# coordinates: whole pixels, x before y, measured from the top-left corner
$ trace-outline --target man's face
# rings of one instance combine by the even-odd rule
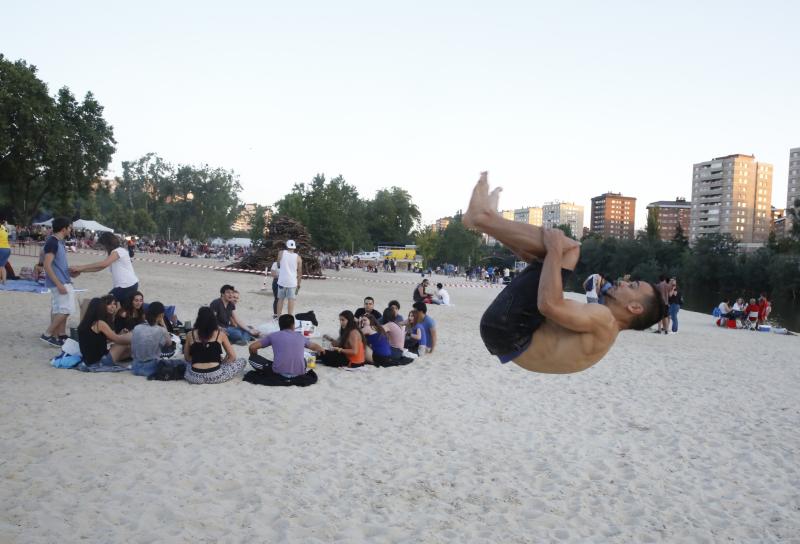
[[[230,290],[226,290],[223,294],[223,299],[227,302],[233,302],[234,292],[235,291]]]
[[[634,281],[623,281],[617,286],[613,287],[606,292],[606,297],[616,301],[622,305],[625,306],[631,303],[637,303],[645,305],[648,298],[653,296],[655,292],[652,286],[648,282]]]
[[[364,309],[368,312],[369,312],[374,309],[374,300],[370,299],[365,299],[364,302]]]

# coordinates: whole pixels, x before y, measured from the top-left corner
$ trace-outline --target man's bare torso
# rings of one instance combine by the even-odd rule
[[[569,373],[582,371],[597,362],[609,351],[619,332],[619,328],[610,310],[602,305],[586,305],[573,301],[569,301],[575,304],[581,304],[592,319],[594,326],[591,332],[576,332],[565,328],[552,321],[545,321],[534,333],[529,348],[513,361],[527,370],[545,373]]]

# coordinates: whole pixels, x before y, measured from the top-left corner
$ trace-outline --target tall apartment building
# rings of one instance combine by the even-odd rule
[[[771,219],[770,208],[772,185],[772,165],[756,162],[753,155],[734,154],[695,164],[693,168],[692,203],[689,238],[691,243],[708,234],[731,234],[743,244],[753,247],[765,243],[768,237]]]
[[[503,218],[509,220],[515,220],[515,210],[503,210],[499,212]]]
[[[787,201],[787,210],[793,207],[795,199],[800,199],[800,147],[790,149],[788,176]],[[791,224],[792,219],[787,212],[786,224],[787,234],[792,227]]]
[[[636,198],[623,196],[619,193],[608,192],[602,195],[592,198],[591,222],[591,232],[599,234],[604,237],[610,237],[631,240],[635,238],[635,231],[634,226]]]
[[[442,232],[446,230],[452,220],[452,217],[446,217],[444,218],[440,218],[436,220],[432,226],[433,232]]]
[[[246,203],[242,210],[235,220],[230,229],[237,232],[248,232],[252,227],[257,207],[257,203]],[[271,211],[268,207],[264,212],[264,217],[267,223],[269,223],[271,216]]]
[[[550,228],[558,227],[559,225],[566,224],[570,226],[573,234],[576,238],[580,237],[583,231],[584,219],[584,207],[573,203],[554,201],[556,202],[545,203],[542,207],[542,226]]]
[[[514,210],[513,220],[519,222],[527,223],[533,225],[542,226],[543,218],[543,210],[539,207],[524,207]]]
[[[673,240],[677,231],[677,227],[679,224],[684,234],[688,239],[690,224],[691,202],[687,202],[685,198],[679,198],[673,201],[661,201],[650,203],[647,207],[648,213],[655,213],[657,222],[659,226],[659,235],[660,239],[666,241]]]

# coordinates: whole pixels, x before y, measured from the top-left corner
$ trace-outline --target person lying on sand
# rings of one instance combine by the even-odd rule
[[[582,371],[599,361],[610,349],[620,331],[626,329],[645,330],[663,318],[664,306],[655,286],[647,282],[623,282],[607,291],[605,304],[585,304],[563,298],[563,283],[575,269],[580,255],[580,243],[567,237],[558,229],[549,229],[505,219],[496,211],[501,188],[495,188],[490,194],[487,173],[483,172],[473,191],[467,212],[462,219],[465,226],[492,236],[514,252],[520,259],[530,263],[498,296],[485,312],[480,322],[480,332],[487,349],[504,363],[511,361],[528,370],[545,373],[569,373]]]

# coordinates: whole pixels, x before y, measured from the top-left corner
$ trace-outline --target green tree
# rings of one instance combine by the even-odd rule
[[[88,195],[93,181],[107,168],[114,151],[113,129],[103,118],[103,108],[91,93],[87,93],[82,103],[78,102],[66,86],[59,90],[56,100],[48,95],[47,85],[36,76],[36,67],[21,60],[12,63],[0,54],[0,190],[1,198],[13,208],[17,220],[26,221],[34,217],[42,204],[50,206],[56,211],[70,215],[78,201]]]
[[[307,226],[315,247],[327,251],[334,251],[344,249],[362,250],[371,248],[371,242],[365,225],[372,219],[368,216],[365,202],[360,198],[357,189],[348,184],[341,175],[326,182],[324,174],[319,174],[308,184],[295,184],[291,193],[277,202],[276,207],[279,214],[286,215],[295,219]]]
[[[791,218],[791,227],[788,233],[790,237],[796,241],[800,242],[800,198],[796,198],[792,204],[792,207],[787,208],[787,217]]]
[[[689,244],[688,238],[686,236],[679,222],[676,226],[676,231],[672,241],[683,248],[687,248]]]
[[[645,232],[647,239],[653,240],[659,237],[659,233],[660,227],[658,221],[658,217],[659,207],[648,208],[647,220]]]
[[[478,252],[481,242],[481,236],[474,231],[466,228],[461,221],[461,215],[457,214],[450,222],[442,234],[437,254],[438,263],[447,263],[462,266],[477,260]]]
[[[262,244],[266,236],[267,226],[267,221],[266,216],[269,210],[267,206],[256,205],[250,231],[250,237],[254,246],[258,246]]]
[[[441,238],[436,231],[434,231],[432,227],[428,226],[416,231],[414,236],[417,249],[417,254],[421,255],[425,264],[429,266],[439,253]]]
[[[570,224],[564,223],[565,224],[560,224],[555,228],[557,228],[563,232],[568,237],[573,239],[577,239],[574,234],[572,230],[572,228]]]
[[[420,219],[420,212],[407,191],[396,186],[389,189],[382,189],[377,192],[374,199],[366,203],[368,220],[367,225],[367,231],[374,246],[381,243],[400,244],[407,244],[411,239],[411,232]]]

